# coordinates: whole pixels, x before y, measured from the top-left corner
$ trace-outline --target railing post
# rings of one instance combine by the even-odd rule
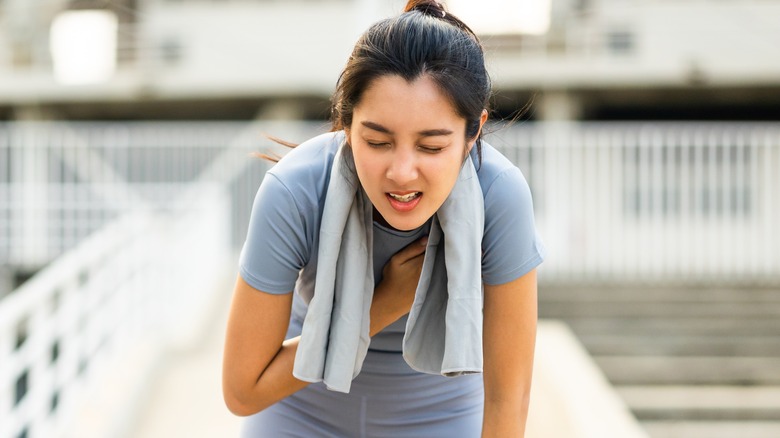
[[[48,179],[47,158],[44,148],[40,143],[41,133],[36,126],[28,123],[22,123],[13,128],[10,147],[13,152],[10,183],[15,188],[12,192],[14,206],[10,209],[12,247],[22,248],[14,264],[28,268],[36,269],[48,261],[48,218],[45,213],[45,207],[48,203],[47,190]]]

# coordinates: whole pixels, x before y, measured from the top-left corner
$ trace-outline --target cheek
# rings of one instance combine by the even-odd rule
[[[377,160],[363,154],[353,151],[353,155],[356,169],[361,184],[366,188],[370,188],[375,180],[376,181],[382,175],[381,170],[381,163]]]
[[[443,200],[449,195],[456,183],[462,163],[458,156],[453,160],[448,160],[444,163],[440,162],[435,167],[431,166],[428,171],[428,181],[430,182],[429,189],[431,194],[435,194],[437,199]]]
[[[428,179],[440,184],[448,185],[454,182],[459,173],[462,162],[461,158],[458,156],[451,156],[447,157],[435,157],[427,162],[423,167],[424,171],[428,177]]]

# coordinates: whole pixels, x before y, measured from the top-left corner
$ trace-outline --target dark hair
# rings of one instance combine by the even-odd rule
[[[481,154],[480,118],[484,109],[488,108],[491,91],[491,83],[485,67],[483,48],[474,32],[460,20],[446,11],[439,2],[427,0],[410,0],[401,15],[383,20],[371,26],[358,40],[350,57],[339,78],[332,100],[331,114],[334,132],[351,126],[354,107],[359,103],[363,93],[376,78],[388,75],[398,75],[410,82],[424,75],[430,77],[451,101],[457,113],[466,120],[465,136],[469,139],[480,134],[476,141],[477,151]]]

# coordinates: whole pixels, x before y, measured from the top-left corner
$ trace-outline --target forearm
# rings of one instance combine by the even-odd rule
[[[397,293],[390,287],[380,283],[375,290],[372,301],[370,312],[370,326],[369,335],[372,337],[385,328],[409,312],[413,299],[413,295],[409,298],[399,299],[391,294]]]
[[[485,403],[482,436],[484,438],[524,437],[529,403],[529,395],[526,393],[512,399],[498,400],[486,399]]]
[[[309,382],[301,381],[293,376],[292,372],[300,337],[296,337],[284,341],[278,352],[271,360],[265,369],[247,388],[240,396],[231,410],[238,415],[249,415],[259,412],[290,395],[307,386]],[[379,286],[375,292],[375,296],[370,309],[370,337],[374,335],[408,312],[408,308],[404,309],[403,305],[398,305],[396,300],[392,300],[391,289]]]
[[[288,396],[307,386],[309,382],[302,381],[294,377],[292,373],[294,361],[300,337],[285,340],[281,347],[265,369],[256,379],[254,383],[247,386],[246,390],[239,396],[236,404],[231,409],[235,414],[243,416],[250,415],[261,411]]]

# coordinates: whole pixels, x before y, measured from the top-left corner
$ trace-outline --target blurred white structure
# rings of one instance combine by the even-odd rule
[[[571,331],[563,322],[541,320],[538,325],[531,398],[526,433],[527,438],[602,438],[606,437],[635,438],[649,438],[645,432]]]
[[[223,195],[215,187],[193,186],[197,199],[190,195],[185,209],[172,219],[148,214],[129,215],[94,234],[0,302],[0,413],[0,437],[100,436],[89,432],[93,427],[110,436],[119,436],[127,427],[134,405],[145,389],[144,382],[167,350],[196,333],[219,291],[216,282],[224,273],[226,260],[232,260],[229,245],[229,212]],[[85,406],[91,407],[91,412],[83,412]]]
[[[228,0],[224,1],[114,0],[108,2],[85,0],[8,0],[0,4],[0,108],[5,107],[8,117],[24,118],[42,114],[57,117],[102,117],[97,105],[112,107],[115,114],[132,118],[164,117],[165,111],[154,112],[154,103],[169,103],[165,108],[191,115],[193,102],[205,113],[218,118],[219,110],[247,105],[264,114],[310,118],[322,118],[325,103],[358,35],[374,20],[399,12],[404,2],[379,0],[275,1]],[[517,96],[522,105],[531,92],[539,92],[534,104],[537,119],[554,120],[620,115],[620,108],[667,105],[706,107],[731,104],[742,105],[760,97],[764,102],[780,102],[780,59],[775,42],[780,38],[780,2],[775,0],[716,1],[712,0],[557,0],[551,3],[548,32],[539,35],[506,33],[497,21],[494,33],[484,19],[474,16],[484,30],[490,69],[500,92]],[[48,46],[51,21],[65,9],[106,8],[118,17],[117,71],[108,82],[86,86],[65,86],[55,81]],[[512,7],[503,12],[490,9],[490,16],[512,20]],[[518,103],[499,100],[495,104],[511,112]],[[461,8],[468,23],[471,11]]]
[[[245,205],[235,213],[246,212],[267,165],[248,154],[262,150],[263,129],[292,139],[312,135],[312,124],[251,124],[75,124],[26,122],[0,126],[0,264],[34,269],[46,266],[0,303],[0,437],[122,436],[128,429],[155,369],[173,347],[193,344],[214,303],[225,300],[225,273],[234,270],[235,252],[233,230],[247,225],[232,225],[233,203]]]
[[[549,31],[551,15],[551,0],[485,0],[478,2],[463,0],[450,0],[446,2],[451,12],[462,18],[475,33],[486,35],[514,34],[523,35],[543,35]]]
[[[544,282],[660,283],[722,283],[759,284],[780,282],[780,234],[775,225],[780,222],[780,128],[777,124],[675,123],[571,123],[549,122],[488,129],[495,131],[488,139],[524,171],[533,192],[538,225],[551,254],[541,271]],[[172,203],[194,184],[209,183],[223,185],[231,203],[226,207],[236,215],[231,227],[233,250],[238,251],[245,235],[252,198],[267,166],[265,162],[249,155],[266,150],[272,143],[262,135],[267,132],[297,142],[326,129],[324,124],[299,123],[191,123],[77,124],[28,122],[0,125],[0,184],[0,264],[33,270],[50,262],[96,230],[128,212],[137,211],[176,213]]]
[[[50,32],[50,44],[55,80],[60,83],[68,85],[79,85],[102,82],[109,79],[113,76],[116,66],[117,17],[114,13],[104,10],[86,10],[84,11],[65,11],[59,14],[53,21]]]
[[[538,225],[551,254],[541,269],[543,281],[581,283],[585,282],[621,284],[778,284],[780,277],[780,199],[780,125],[771,123],[580,123],[549,122],[523,125],[498,131],[490,140],[525,172],[534,196]]]

